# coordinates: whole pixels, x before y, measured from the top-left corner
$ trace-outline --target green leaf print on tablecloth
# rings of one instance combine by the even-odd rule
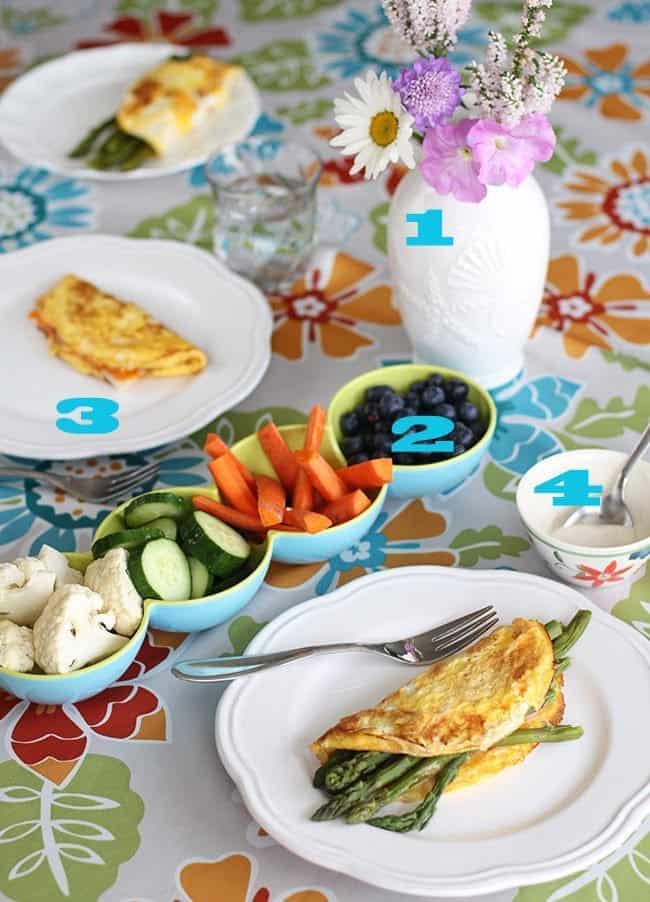
[[[60,787],[13,761],[0,762],[0,841],[2,848],[0,859],[0,888],[11,899],[33,902],[94,902],[117,878],[119,866],[134,855],[140,843],[138,825],[144,814],[143,800],[129,787],[130,772],[126,765],[116,758],[92,754],[86,756],[81,766],[67,784]]]
[[[246,21],[257,21],[287,19],[311,15],[317,11],[338,5],[342,0],[240,0],[241,18]]]
[[[619,396],[610,399],[603,408],[595,400],[587,398],[580,401],[573,419],[565,428],[567,432],[586,438],[610,438],[620,436],[628,429],[640,433],[645,427],[650,417],[650,388],[642,385],[637,391],[631,403],[626,402]]]
[[[632,584],[629,596],[616,604],[612,610],[613,614],[630,624],[643,635],[650,640],[650,564],[648,564],[642,577]]]
[[[579,139],[575,137],[570,137],[565,135],[563,126],[557,124],[554,128],[557,140],[553,156],[547,163],[541,163],[542,167],[557,175],[563,175],[566,169],[574,164],[581,165],[595,165],[598,158],[594,151],[581,149]]]
[[[178,12],[186,11],[193,13],[199,24],[204,26],[210,24],[213,16],[219,6],[219,0],[120,0],[115,7],[118,14],[132,15],[142,19],[152,18],[156,11],[163,9]]]
[[[329,78],[317,71],[313,58],[306,42],[299,40],[279,40],[264,45],[256,50],[240,55],[233,60],[246,68],[249,74],[261,90],[274,91],[315,90],[329,83]]]
[[[280,107],[276,109],[276,114],[288,119],[295,125],[301,125],[310,120],[327,118],[331,114],[333,107],[333,103],[331,99],[325,98],[320,98],[309,101],[304,101],[294,105]]]
[[[244,615],[233,620],[229,626],[228,633],[233,651],[224,654],[222,657],[229,657],[242,655],[256,634],[268,624],[265,622],[258,622],[248,615]]]
[[[172,208],[157,216],[153,216],[143,220],[129,233],[131,237],[177,240],[193,244],[208,250],[212,250],[213,244],[214,205],[212,199],[206,195],[199,195],[186,203]]]
[[[553,7],[549,12],[543,30],[543,35],[541,39],[531,41],[532,45],[543,44],[545,48],[550,48],[554,44],[565,39],[572,28],[580,23],[593,12],[590,6],[565,0],[554,0]],[[509,0],[505,3],[500,0],[489,2],[480,2],[475,6],[478,16],[488,22],[490,28],[502,32],[509,41],[520,27],[521,10],[522,6],[520,0]]]
[[[17,7],[19,0],[14,0],[14,6],[6,3],[0,13],[0,25],[9,33],[22,36],[27,33],[34,33],[38,31],[60,25],[67,21],[67,16],[57,14],[47,5],[32,8],[28,10],[22,11]]]
[[[255,431],[271,420],[279,426],[306,422],[307,417],[304,413],[293,408],[285,407],[268,407],[249,412],[239,411],[232,411],[222,415],[202,429],[194,433],[191,438],[202,447],[208,432],[216,432],[225,443],[231,445]]]
[[[648,886],[650,882],[650,833],[639,841],[634,837],[605,859],[584,872],[565,878],[536,886],[520,889],[512,902],[596,902],[640,902],[648,898]]]
[[[388,200],[372,208],[369,218],[373,226],[373,244],[383,254],[387,254],[387,220],[390,203]]]
[[[485,485],[493,495],[507,501],[515,501],[517,486],[520,478],[520,474],[514,474],[493,462],[489,462],[484,470],[483,477]]]
[[[614,363],[618,364],[627,372],[639,369],[650,372],[650,363],[632,355],[614,351],[609,351],[601,349],[600,353],[605,360],[609,363]]]
[[[464,567],[473,567],[482,559],[495,560],[504,555],[516,557],[531,547],[529,541],[519,536],[504,535],[501,529],[495,525],[489,525],[480,530],[476,530],[469,528],[462,531],[453,539],[449,546],[452,549],[458,551],[458,565]]]

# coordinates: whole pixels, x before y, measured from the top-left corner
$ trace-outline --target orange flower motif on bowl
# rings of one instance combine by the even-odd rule
[[[604,246],[612,245],[622,240],[630,239],[633,256],[640,257],[650,251],[650,161],[647,154],[639,149],[632,153],[628,161],[613,158],[609,167],[611,175],[599,175],[597,170],[575,172],[572,179],[565,186],[578,196],[558,202],[557,206],[565,211],[565,218],[569,220],[582,221],[588,226],[577,236],[580,243],[597,242]]]
[[[650,58],[634,66],[628,59],[628,48],[623,44],[617,43],[602,48],[585,50],[585,62],[579,62],[569,57],[562,57],[567,69],[566,83],[560,95],[559,100],[580,100],[589,108],[596,106],[604,117],[634,121],[642,119],[644,110],[650,107],[647,99],[650,95]]]
[[[322,252],[317,255],[305,277],[296,281],[287,292],[269,297],[274,319],[272,350],[289,360],[303,359],[307,347],[318,343],[323,353],[334,358],[350,357],[361,347],[374,345],[374,339],[362,328],[367,324],[386,326],[400,325],[400,313],[392,306],[390,286],[383,284],[374,284],[375,268],[370,264],[342,252]]]
[[[578,565],[579,573],[575,574],[576,579],[589,583],[589,588],[598,588],[608,583],[619,582],[625,579],[625,575],[632,567],[627,567],[617,568],[616,561],[611,561],[602,571],[595,568],[582,564]]]
[[[130,15],[122,16],[106,24],[102,29],[108,36],[98,38],[81,40],[76,43],[76,48],[83,49],[107,46],[124,42],[167,42],[195,49],[224,46],[230,46],[231,40],[227,32],[221,27],[200,27],[192,12],[175,12],[161,9],[155,12],[150,21]]]
[[[612,350],[617,338],[635,344],[650,344],[650,293],[636,275],[618,274],[599,280],[593,272],[581,273],[579,259],[571,254],[550,260],[545,291],[535,327],[546,326],[562,332],[564,349],[571,357],[582,357],[591,346]]]

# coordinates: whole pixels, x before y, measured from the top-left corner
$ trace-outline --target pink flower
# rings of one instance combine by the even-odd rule
[[[531,173],[536,161],[546,161],[552,156],[555,144],[555,135],[546,117],[539,113],[524,117],[517,126],[509,128],[489,120],[480,120],[474,124],[467,138],[467,143],[471,147],[474,159],[479,167],[478,177],[482,183],[493,185],[507,184],[516,187]]]
[[[442,195],[452,194],[459,201],[479,202],[485,197],[487,189],[478,178],[479,167],[474,160],[471,148],[468,144],[468,135],[478,120],[465,119],[455,124],[437,127],[426,132],[423,144],[423,158],[420,164],[420,170],[425,180]]]

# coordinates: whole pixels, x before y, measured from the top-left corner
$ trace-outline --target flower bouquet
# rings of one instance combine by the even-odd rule
[[[351,174],[364,170],[367,178],[376,178],[391,163],[402,161],[409,169],[415,166],[414,141],[422,142],[419,166],[422,177],[442,195],[451,194],[459,201],[478,203],[485,198],[488,186],[506,184],[516,188],[533,170],[535,163],[551,159],[556,139],[546,114],[562,88],[566,71],[560,58],[531,46],[531,42],[540,37],[546,9],[552,6],[552,0],[524,0],[520,29],[509,46],[501,33],[489,31],[484,62],[474,61],[460,71],[446,56],[455,47],[458,31],[470,14],[472,0],[381,0],[393,28],[419,56],[413,64],[401,70],[395,79],[371,71],[354,82],[359,97],[348,95],[335,101],[335,118],[342,131],[330,142],[355,158]]]

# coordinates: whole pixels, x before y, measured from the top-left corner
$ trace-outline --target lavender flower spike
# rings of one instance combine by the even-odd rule
[[[402,105],[414,118],[415,127],[421,131],[445,122],[450,118],[460,102],[460,75],[446,59],[419,59],[410,67],[402,70],[393,82],[393,89],[399,93]]]
[[[469,16],[472,0],[382,0],[385,12],[393,27],[403,40],[416,50],[422,50],[437,56],[446,55],[456,44],[458,32]]]

